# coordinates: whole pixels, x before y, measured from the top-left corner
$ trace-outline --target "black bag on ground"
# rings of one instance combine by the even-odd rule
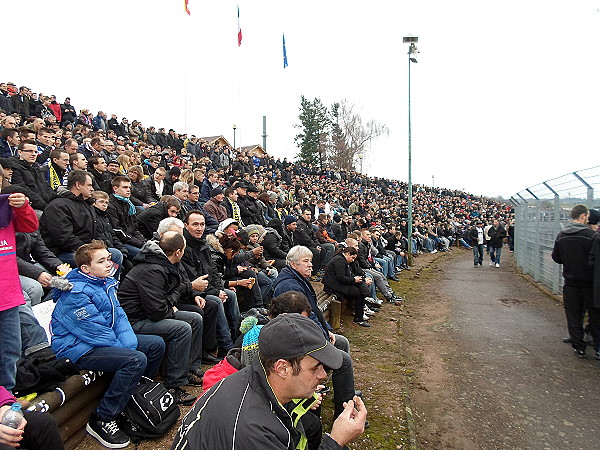
[[[143,376],[135,389],[125,409],[117,418],[118,425],[132,440],[136,444],[145,439],[151,439],[161,437],[174,425],[180,416],[180,410],[173,396],[162,383],[156,382]]]

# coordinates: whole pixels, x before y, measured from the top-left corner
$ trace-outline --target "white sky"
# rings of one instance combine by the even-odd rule
[[[364,167],[369,174],[407,180],[407,48],[401,38],[408,33],[419,37],[419,63],[412,66],[413,182],[431,185],[433,174],[436,186],[465,189],[474,193],[508,197],[529,186],[565,173],[597,165],[600,98],[598,83],[600,79],[600,0],[509,0],[501,2],[478,1],[305,0],[301,2],[266,0],[190,0],[191,17],[184,13],[183,0],[33,0],[12,2],[0,26],[5,40],[12,39],[14,53],[2,60],[0,79],[30,86],[36,93],[55,94],[60,101],[70,95],[74,106],[140,120],[145,126],[156,125],[205,136],[222,134],[233,143],[232,124],[237,124],[236,145],[262,144],[262,115],[267,115],[268,153],[292,159],[298,151],[294,143],[300,96],[320,97],[326,105],[344,99],[360,106],[364,119],[372,118],[389,125],[390,136],[377,140]],[[243,43],[237,48],[237,4],[239,4]],[[289,68],[283,69],[282,38],[285,31]]]

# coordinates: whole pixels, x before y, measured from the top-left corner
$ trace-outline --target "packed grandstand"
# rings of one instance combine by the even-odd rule
[[[322,167],[276,158],[254,148],[233,148],[223,136],[201,137],[179,133],[167,126],[144,126],[140,121],[77,108],[68,97],[60,104],[54,96],[33,93],[29,87],[0,82],[0,155],[3,215],[15,212],[13,237],[1,237],[15,244],[16,260],[4,261],[5,275],[2,288],[15,281],[19,291],[0,299],[0,313],[18,309],[21,331],[20,353],[3,362],[1,404],[11,403],[13,394],[43,393],[30,379],[22,379],[25,360],[72,360],[77,370],[112,371],[97,364],[89,355],[97,345],[76,334],[87,332],[81,325],[90,313],[73,299],[74,286],[91,289],[90,279],[115,279],[121,282],[108,289],[104,283],[98,294],[119,299],[126,329],[158,340],[137,338],[147,361],[146,375],[154,376],[164,354],[163,382],[178,404],[190,404],[197,399],[181,386],[202,385],[205,366],[217,364],[241,344],[240,323],[246,316],[265,318],[274,298],[288,290],[294,276],[305,283],[310,315],[326,335],[333,332],[318,310],[316,294],[322,290],[350,303],[355,325],[369,327],[369,316],[380,310],[383,303],[398,304],[402,302],[393,285],[409,269],[408,238],[412,239],[413,256],[471,246],[470,230],[475,222],[492,224],[495,219],[509,229],[512,211],[507,203],[457,190],[419,185],[413,187],[413,236],[407,236],[407,183],[329,167]],[[87,431],[104,445],[117,449],[129,443],[114,421],[125,405],[109,404],[106,393],[97,410],[88,411]],[[51,320],[53,335],[50,339],[35,313],[41,304],[54,300],[57,305]],[[23,213],[20,194],[25,195],[34,212],[29,228],[17,220]],[[178,321],[189,336],[179,340],[170,335],[163,320]],[[95,274],[93,256],[105,251],[106,276]],[[117,375],[107,389],[128,399],[131,387],[116,386]],[[63,321],[72,307],[78,314],[76,323]],[[345,277],[337,269],[350,273],[352,288],[344,289]],[[2,327],[15,317],[3,315]],[[105,318],[109,313],[98,308],[94,312]],[[118,343],[120,336],[112,336],[117,347],[128,347]],[[101,340],[106,329],[101,327],[96,339]],[[54,391],[60,380],[44,388]],[[301,266],[307,254],[310,266]]]

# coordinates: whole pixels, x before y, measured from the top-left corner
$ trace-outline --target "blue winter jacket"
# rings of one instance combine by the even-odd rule
[[[121,307],[116,295],[118,283],[113,277],[98,278],[83,272],[77,269],[70,272],[66,277],[74,286],[70,291],[60,291],[55,289],[54,294],[55,308],[52,315],[51,325],[52,337],[52,348],[59,358],[68,358],[75,362],[82,356],[92,349],[99,347],[112,347],[136,350],[138,342],[125,313]]]
[[[298,272],[289,266],[285,266],[281,271],[273,284],[274,292],[274,297],[288,291],[295,291],[303,293],[307,297],[312,309],[309,317],[319,325],[327,339],[329,339],[328,332],[332,331],[331,327],[324,317],[317,304],[317,296],[309,280],[307,280]]]

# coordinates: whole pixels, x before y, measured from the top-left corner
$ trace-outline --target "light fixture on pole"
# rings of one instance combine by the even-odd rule
[[[237,127],[234,123],[232,127],[233,129],[233,149],[235,152],[236,148],[236,131]]]
[[[407,238],[408,242],[408,266],[412,265],[413,259],[413,242],[412,238],[413,222],[413,199],[412,176],[412,164],[411,141],[411,63],[417,63],[417,57],[418,51],[416,45],[418,41],[418,37],[408,35],[410,36],[403,37],[403,43],[409,43],[408,60],[408,222],[408,234]]]

